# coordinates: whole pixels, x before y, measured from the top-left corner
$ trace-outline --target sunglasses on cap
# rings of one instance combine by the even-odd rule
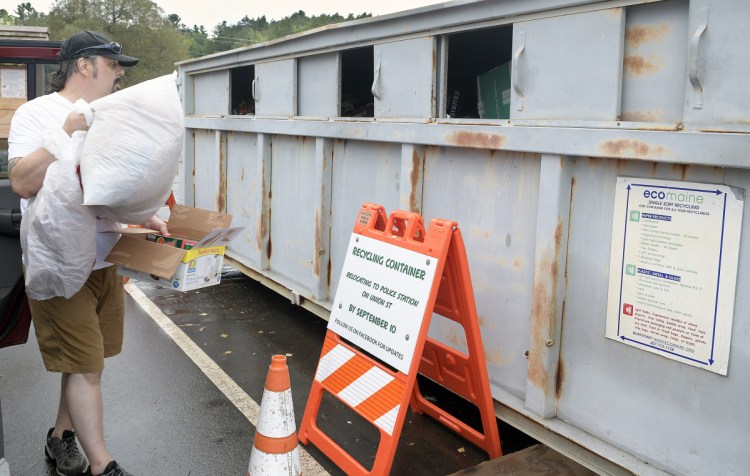
[[[89,46],[78,50],[70,55],[71,58],[85,51],[90,50],[105,49],[111,51],[116,54],[122,54],[122,47],[119,43],[115,42],[110,42],[110,43],[99,45],[93,46]]]

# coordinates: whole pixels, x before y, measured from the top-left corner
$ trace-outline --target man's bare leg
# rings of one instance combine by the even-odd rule
[[[91,466],[91,474],[97,475],[103,472],[106,466],[113,459],[104,444],[103,420],[103,401],[101,391],[101,372],[97,373],[77,374],[69,374],[63,389],[63,396],[61,400],[60,409],[66,409],[70,420]],[[64,424],[65,418],[59,414],[57,420]]]

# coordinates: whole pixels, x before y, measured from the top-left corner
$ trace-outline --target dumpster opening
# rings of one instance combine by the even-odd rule
[[[252,86],[255,76],[255,69],[253,64],[248,66],[243,66],[231,69],[231,115],[255,115],[255,101],[253,95]]]
[[[417,380],[420,390],[424,396],[437,406],[452,413],[459,419],[469,424],[477,431],[481,431],[481,417],[479,411],[475,405],[425,376],[419,374]],[[534,438],[504,421],[496,419],[501,439],[502,451],[504,455],[519,451],[540,443]]]
[[[510,84],[510,63],[512,56],[512,42],[513,28],[511,24],[448,35],[448,61],[447,66],[446,109],[440,113],[443,118],[473,118],[508,119],[504,112],[492,113],[489,103],[494,92],[485,90],[482,94],[485,103],[484,112],[479,109],[480,94],[479,77],[488,78],[492,81],[496,80],[498,84],[507,82],[507,88],[498,89],[499,99],[503,103],[502,91],[507,91],[505,99],[507,110],[510,106],[509,92]]]
[[[369,46],[342,51],[341,56],[341,117],[374,117],[374,97],[372,91],[372,86],[374,79],[374,46]]]

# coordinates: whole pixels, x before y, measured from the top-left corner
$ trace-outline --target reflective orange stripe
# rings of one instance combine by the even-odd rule
[[[371,369],[373,365],[357,355],[340,367],[323,381],[324,385],[334,394],[338,393],[360,377],[366,372]]]
[[[371,422],[373,422],[393,409],[397,405],[403,397],[405,392],[405,384],[397,379],[394,379],[361,403],[356,408],[359,413],[364,417]]]
[[[331,350],[337,346],[337,344],[333,339],[327,338],[324,341],[324,345],[321,354],[321,359]]]

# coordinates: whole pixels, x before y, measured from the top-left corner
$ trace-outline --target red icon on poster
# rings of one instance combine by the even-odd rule
[[[623,313],[627,315],[632,316],[633,314],[633,305],[629,304],[624,304],[623,307]]]

